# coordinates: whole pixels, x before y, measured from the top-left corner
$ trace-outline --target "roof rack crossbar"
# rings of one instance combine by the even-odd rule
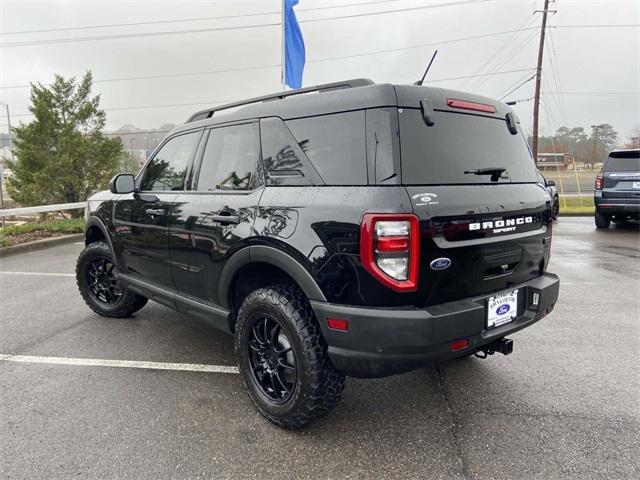
[[[329,91],[373,85],[373,81],[368,79],[360,78],[349,80],[319,85],[288,91],[279,92],[236,102],[225,104],[220,106],[198,111],[189,118],[186,123],[207,118],[211,118],[215,113],[220,111],[253,104],[282,99],[293,96],[315,92],[319,93]]]

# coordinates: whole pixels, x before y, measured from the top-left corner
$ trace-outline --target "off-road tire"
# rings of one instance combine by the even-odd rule
[[[101,259],[105,259],[113,263],[111,251],[107,244],[103,242],[96,242],[87,246],[81,253],[77,261],[76,268],[76,281],[82,297],[87,305],[96,313],[101,316],[106,317],[125,318],[130,316],[145,306],[148,300],[147,298],[125,289],[119,299],[112,304],[107,304],[96,299],[90,290],[87,275],[87,271],[88,265],[92,262]]]
[[[344,388],[345,377],[333,367],[327,353],[327,345],[307,298],[297,287],[290,285],[277,285],[252,291],[244,300],[238,312],[235,333],[235,349],[238,360],[240,372],[250,397],[262,415],[278,426],[289,429],[298,429],[328,414],[337,404]],[[277,321],[290,342],[296,365],[296,381],[290,396],[284,403],[277,404],[269,400],[259,385],[251,367],[249,348],[250,331],[261,316],[269,316]]]
[[[554,203],[552,216],[553,220],[557,220],[559,213],[560,206],[559,205],[559,198],[556,196],[554,199]]]
[[[595,215],[595,224],[598,229],[605,229],[609,228],[611,222],[611,218],[608,216],[602,214],[596,210]]]

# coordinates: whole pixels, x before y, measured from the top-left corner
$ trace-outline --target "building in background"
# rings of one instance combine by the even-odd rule
[[[537,168],[541,171],[554,170],[554,171],[561,170],[567,170],[570,163],[570,155],[566,153],[538,153],[536,163]]]

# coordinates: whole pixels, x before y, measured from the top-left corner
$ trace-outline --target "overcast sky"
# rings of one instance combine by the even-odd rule
[[[279,25],[168,35],[17,46],[10,45],[42,40],[206,29],[279,23],[278,14],[218,19],[203,18],[280,11],[281,0],[191,1],[0,1],[0,88],[0,99],[10,105],[13,122],[28,121],[28,88],[6,88],[36,82],[50,83],[55,72],[70,77],[91,69],[96,80],[173,74],[164,78],[96,82],[94,92],[101,94],[109,131],[127,123],[152,128],[167,123],[181,123],[194,111],[216,104],[280,90],[281,29]],[[410,83],[418,79],[435,47],[440,51],[428,77],[434,85],[460,89],[498,98],[532,75],[537,53],[539,31],[525,29],[539,25],[543,0],[501,0],[472,3],[453,0],[300,0],[297,10],[306,45],[307,58],[303,86],[365,76],[377,82]],[[640,121],[640,27],[574,27],[579,25],[640,24],[640,1],[581,1],[558,0],[549,7],[558,13],[549,17],[548,46],[545,52],[541,133],[549,133],[567,122],[573,127],[610,122],[625,138]],[[504,100],[526,100],[515,107],[527,131],[531,128],[533,81],[528,81]],[[186,19],[186,22],[10,34],[33,30]],[[512,70],[519,71],[469,79],[436,80]],[[454,40],[520,29],[520,32],[449,42]],[[181,74],[234,69],[246,70],[185,76]],[[380,15],[356,15],[391,10],[408,10]],[[6,131],[6,120],[0,116],[0,131]],[[127,107],[150,107],[160,105],[164,107],[123,109]]]

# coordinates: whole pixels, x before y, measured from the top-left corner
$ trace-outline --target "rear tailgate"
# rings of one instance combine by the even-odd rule
[[[414,212],[421,218],[421,253],[419,285],[419,293],[425,305],[444,302],[507,289],[515,285],[539,276],[545,269],[550,248],[549,197],[539,185],[503,185],[490,186],[455,186],[406,187],[414,207]],[[451,264],[448,268],[440,269],[447,264]]]
[[[402,181],[412,201],[414,213],[420,218],[421,254],[418,284],[420,303],[429,305],[501,291],[539,276],[546,269],[550,243],[550,214],[551,200],[545,188],[538,183],[535,166],[519,126],[510,129],[509,120],[518,121],[505,104],[482,97],[446,90],[397,87],[398,94],[400,135],[402,173]]]
[[[612,199],[640,199],[640,151],[635,150],[612,152],[607,159],[603,167],[603,190],[602,194],[603,198]]]

